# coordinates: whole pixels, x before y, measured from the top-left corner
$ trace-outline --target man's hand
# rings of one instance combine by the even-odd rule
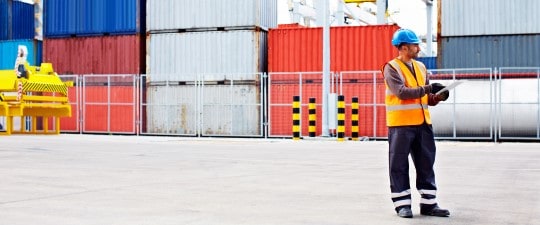
[[[449,91],[448,90],[441,92],[442,93],[436,95],[436,98],[440,101],[446,101],[449,97]]]
[[[434,94],[435,94],[444,88],[445,88],[445,86],[439,83],[434,83],[432,84],[431,85],[431,93]]]

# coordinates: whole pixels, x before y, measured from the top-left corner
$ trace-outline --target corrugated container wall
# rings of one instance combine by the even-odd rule
[[[116,36],[81,37],[73,38],[56,38],[44,40],[44,60],[53,64],[55,71],[59,74],[138,74],[141,72],[140,63],[140,35],[118,35]]]
[[[236,0],[232,1],[214,0],[208,0],[204,1],[196,0],[149,0],[147,8],[147,14],[148,32],[156,31],[201,28],[234,27],[251,27],[272,28],[277,26],[277,0]]]
[[[391,39],[393,34],[399,27],[395,25],[380,25],[376,26],[363,26],[331,27],[330,30],[331,54],[330,71],[344,71],[379,70],[385,62],[397,55],[397,50],[391,44]],[[269,33],[269,47],[268,52],[270,72],[295,72],[322,71],[322,28],[295,28],[288,27],[284,28],[271,29]]]
[[[499,0],[442,0],[441,3],[441,36],[445,37],[452,36],[496,35],[511,34],[536,34],[540,33],[540,26],[538,25],[540,8],[540,1],[536,0],[521,0],[517,1]]]
[[[422,62],[425,65],[427,69],[437,69],[437,57],[420,57],[415,60]]]
[[[42,45],[41,41],[31,40],[8,40],[6,41],[0,41],[0,69],[5,70],[10,69],[14,69],[15,61],[17,57],[18,47],[20,45],[26,45],[28,52],[27,60],[30,65],[41,65],[41,51]]]
[[[23,39],[34,39],[34,5],[21,2],[17,1],[5,0],[0,0],[0,40]]]
[[[111,34],[134,34],[145,30],[144,26],[145,0],[46,0],[44,7],[44,25],[45,37],[57,37],[80,36]]]
[[[242,30],[232,31],[192,32],[176,33],[152,34],[148,36],[147,73],[150,81],[180,80],[184,79],[186,75],[199,74],[222,74],[226,73],[245,74],[252,74],[266,71],[266,62],[267,32],[262,31]],[[224,76],[220,76],[208,79],[224,80]],[[187,80],[192,80],[191,76],[188,76]]]
[[[439,62],[439,68],[471,68],[514,67],[536,67],[540,66],[539,57],[540,59],[540,34],[535,35],[511,35],[456,37],[443,37],[440,42],[442,50],[438,58]]]
[[[17,1],[12,1],[12,39],[33,39],[35,35],[34,24],[34,5],[21,2]]]
[[[8,0],[0,0],[0,40],[5,40],[9,39],[9,23],[10,25],[9,16],[9,7]]]

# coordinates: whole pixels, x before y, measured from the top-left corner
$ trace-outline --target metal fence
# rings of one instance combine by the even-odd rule
[[[322,72],[292,72],[290,73],[222,74],[170,75],[168,81],[152,82],[150,75],[105,75],[61,76],[64,81],[71,81],[76,85],[69,89],[69,98],[73,108],[73,117],[62,119],[62,132],[195,136],[274,137],[292,137],[292,106],[293,96],[301,96],[301,136],[308,136],[308,98],[316,98],[317,136],[322,134]],[[483,140],[540,140],[540,67],[524,68],[501,68],[445,69],[429,70],[430,83],[438,82],[447,85],[456,81],[463,81],[451,93],[449,99],[430,109],[436,139]],[[359,100],[359,135],[372,139],[386,139],[387,135],[384,95],[385,89],[382,74],[378,71],[345,71],[331,74],[328,119],[330,133],[333,137],[337,119],[334,115],[337,95],[344,95],[346,104],[346,136],[351,137],[351,99],[356,96]]]

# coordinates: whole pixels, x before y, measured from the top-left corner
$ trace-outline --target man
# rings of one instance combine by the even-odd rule
[[[450,95],[447,90],[439,94],[434,94],[443,89],[443,85],[436,83],[430,85],[425,66],[420,62],[415,60],[420,50],[418,45],[420,41],[413,31],[406,29],[400,29],[393,34],[392,45],[399,50],[399,56],[385,64],[382,69],[386,86],[386,97],[385,97],[388,132],[389,150],[389,168],[392,199],[398,216],[406,218],[413,218],[411,207],[411,194],[409,178],[409,164],[408,158],[410,153],[416,169],[416,187],[421,195],[420,206],[421,215],[448,217],[450,214],[448,210],[439,208],[435,198],[436,192],[435,174],[433,168],[436,149],[428,105],[435,106],[441,101],[445,101]]]

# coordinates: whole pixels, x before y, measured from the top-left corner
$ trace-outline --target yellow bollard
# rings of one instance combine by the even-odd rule
[[[354,97],[352,98],[351,111],[351,140],[356,141],[358,140],[359,134],[359,123],[358,118],[359,120],[358,110],[359,106],[358,101],[358,97]]]
[[[345,127],[345,103],[344,99],[345,99],[343,95],[339,95],[338,97],[337,108],[337,140],[340,141],[344,141]]]
[[[315,137],[316,135],[316,99],[314,98],[309,98],[309,106],[308,104],[309,112],[309,137]]]
[[[293,103],[292,107],[293,111],[293,118],[292,116],[293,122],[292,130],[293,132],[293,140],[299,140],[300,138],[300,96],[293,96]]]

